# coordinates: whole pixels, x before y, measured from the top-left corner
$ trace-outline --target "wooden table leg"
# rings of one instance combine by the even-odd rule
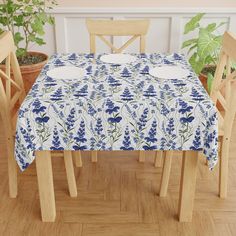
[[[75,161],[76,168],[77,167],[82,167],[82,163],[81,152],[79,151],[73,151],[72,154]]]
[[[145,151],[139,151],[139,162],[145,162]]]
[[[9,192],[10,198],[16,198],[17,196],[17,168],[16,161],[14,157],[14,141],[11,135],[10,134],[8,139],[7,137],[7,151],[8,165],[8,169],[9,187]]]
[[[91,156],[92,159],[92,162],[97,162],[97,151],[91,151],[92,158]]]
[[[69,192],[71,197],[77,197],[77,188],[75,176],[74,171],[73,161],[72,156],[72,151],[64,151],[64,159],[66,172],[69,189]]]
[[[179,196],[179,207],[178,211],[179,219],[180,222],[191,222],[192,218],[193,209],[195,193],[196,177],[197,172],[198,152],[196,151],[185,151],[183,157],[181,175],[180,189]]]
[[[156,151],[155,160],[154,166],[157,167],[161,167],[163,162],[164,152],[166,151]]]
[[[43,222],[54,222],[56,217],[55,197],[54,194],[53,177],[52,172],[51,155],[50,151],[37,151],[35,152],[36,158],[36,166],[38,182],[41,211],[42,219]]]
[[[162,174],[161,181],[159,196],[161,197],[165,197],[167,195],[167,191],[168,187],[170,174],[171,168],[171,164],[173,155],[173,151],[165,151],[164,154],[164,161]]]

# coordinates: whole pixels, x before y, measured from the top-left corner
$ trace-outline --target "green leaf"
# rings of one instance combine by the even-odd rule
[[[33,13],[33,7],[31,6],[26,6],[25,9],[26,12],[29,13]]]
[[[206,13],[199,13],[195,16],[185,25],[184,34],[186,34],[194,30],[200,26],[199,23],[199,22],[205,14]]]
[[[18,32],[14,34],[14,41],[17,46],[19,43],[20,42],[24,39],[21,35],[21,34],[22,33]]]
[[[55,21],[54,17],[50,16],[49,15],[48,22],[50,25],[54,25]]]
[[[218,52],[221,46],[219,36],[215,36],[208,32],[206,29],[202,28],[201,28],[199,32],[198,47],[197,53],[200,58],[205,58],[209,55],[210,55],[215,52]]]
[[[3,16],[1,16],[0,19],[0,24],[2,24],[4,26],[8,25],[8,18]]]
[[[207,86],[209,93],[211,90],[214,77],[211,73],[208,73],[207,78]]]
[[[216,23],[211,23],[213,24],[209,24],[205,29],[209,32],[213,32],[216,28]]]
[[[27,52],[26,51],[24,48],[18,48],[16,51],[16,55],[17,57],[21,57],[25,56]]]
[[[192,45],[196,45],[198,40],[196,39],[190,39],[188,40],[184,42],[183,41],[182,48],[182,49],[188,47]]]
[[[197,53],[196,52],[190,57],[189,62],[191,65],[196,74],[199,75],[204,67],[205,65],[205,61],[200,59]]]
[[[40,35],[43,35],[44,33],[43,25],[39,19],[37,17],[35,20],[31,25],[32,28],[34,32]]]
[[[17,15],[19,16],[14,16],[13,18],[15,22],[15,24],[14,25],[19,27],[24,25],[24,19],[23,15]]]
[[[40,38],[36,37],[35,40],[36,43],[41,46],[42,45],[46,44],[42,38]]]
[[[198,45],[196,44],[191,47],[189,49],[187,53],[189,55],[192,50],[196,48],[197,48]]]

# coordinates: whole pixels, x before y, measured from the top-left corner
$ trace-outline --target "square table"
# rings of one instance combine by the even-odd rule
[[[179,150],[188,151],[189,158],[185,158],[185,167],[191,168],[196,166],[192,160],[197,158],[197,151],[203,151],[207,158],[210,170],[217,164],[218,136],[217,112],[213,103],[189,64],[183,55],[174,53],[169,55],[155,53],[151,54],[132,54],[138,58],[135,62],[123,65],[105,64],[100,59],[101,55],[83,54],[71,54],[57,54],[53,55],[42,71],[22,105],[19,111],[17,126],[15,148],[15,156],[21,170],[25,170],[35,159],[35,151],[41,152],[51,150]],[[172,80],[159,79],[149,75],[149,70],[159,65],[178,65],[190,72],[186,79],[176,79],[174,74]],[[86,70],[86,75],[81,78],[63,79],[63,74],[57,80],[46,75],[47,71],[60,66],[77,66]],[[182,185],[186,176],[182,172]],[[182,200],[186,197],[183,193]]]

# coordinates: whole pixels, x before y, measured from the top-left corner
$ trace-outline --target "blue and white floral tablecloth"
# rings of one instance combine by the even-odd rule
[[[100,55],[94,60],[92,54],[55,54],[50,60],[41,73],[33,87],[20,108],[17,125],[15,148],[15,157],[22,171],[35,159],[34,150],[203,150],[208,160],[209,167],[213,168],[217,162],[217,148],[218,128],[216,110],[208,95],[183,55],[175,54],[170,55],[158,54],[135,54],[139,58],[134,62],[123,66],[106,64],[99,60]],[[148,74],[149,69],[162,64],[178,65],[190,71],[190,75],[185,79],[176,79],[173,73],[173,80],[156,79]],[[86,69],[87,75],[81,79],[65,80],[62,74],[60,79],[52,79],[45,74],[49,70],[63,65],[78,66]]]

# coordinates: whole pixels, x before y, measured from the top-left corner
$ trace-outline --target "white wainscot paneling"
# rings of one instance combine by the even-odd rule
[[[167,9],[156,8],[148,9],[143,8],[131,9],[118,9],[98,8],[94,9],[68,8],[57,8],[52,13],[54,14],[56,24],[54,30],[50,27],[47,28],[46,39],[47,44],[40,49],[36,48],[33,49],[44,51],[51,55],[54,52],[62,53],[69,52],[89,52],[89,36],[87,31],[85,22],[86,18],[101,19],[150,19],[150,26],[147,38],[147,43],[146,52],[187,52],[181,49],[182,42],[185,40],[196,36],[196,31],[188,35],[183,35],[184,26],[188,20],[198,12],[205,12],[207,13],[202,22],[204,25],[215,22],[226,22],[226,24],[219,29],[219,34],[228,29],[236,33],[236,9],[221,9],[217,8],[205,9],[191,9],[185,8]],[[97,38],[97,52],[110,52],[106,45]],[[124,37],[120,38],[109,38],[111,42],[118,46],[127,41],[128,37]],[[139,43],[138,41],[128,48],[126,52],[137,52]]]

